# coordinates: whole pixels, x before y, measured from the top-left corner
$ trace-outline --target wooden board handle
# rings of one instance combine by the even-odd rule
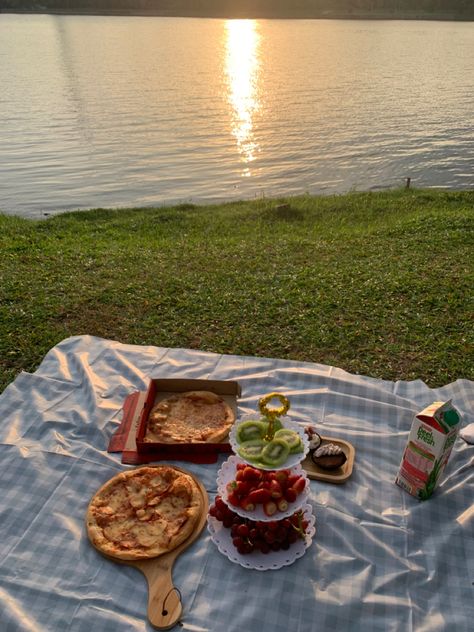
[[[116,557],[107,554],[91,540],[92,545],[96,548],[108,559],[137,568],[145,575],[148,585],[148,618],[154,629],[167,630],[173,627],[178,621],[182,613],[181,593],[172,583],[172,571],[173,565],[178,555],[187,548],[198,538],[206,523],[209,504],[206,490],[200,480],[187,471],[175,466],[174,468],[192,477],[199,488],[202,496],[201,512],[192,534],[175,549],[160,556],[142,560],[126,560]],[[88,536],[91,537],[88,529]]]
[[[172,628],[180,618],[182,611],[181,596],[179,590],[173,585],[172,578],[172,568],[175,557],[174,551],[152,561],[144,561],[137,564],[138,568],[142,571],[146,578],[148,583],[148,618],[153,627],[164,630]]]
[[[173,564],[182,551],[189,547],[199,536],[203,529],[206,522],[209,503],[207,493],[203,485],[197,478],[193,477],[202,494],[202,504],[200,517],[191,536],[175,549],[161,556],[148,560],[139,561],[133,564],[142,571],[148,581],[148,618],[153,627],[163,630],[171,629],[178,621],[182,613],[181,592],[173,585],[172,576]]]

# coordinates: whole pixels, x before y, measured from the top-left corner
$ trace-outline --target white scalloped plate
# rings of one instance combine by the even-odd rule
[[[270,570],[276,570],[290,565],[305,554],[306,550],[311,544],[315,531],[315,516],[313,515],[311,505],[308,504],[303,507],[304,516],[309,522],[305,540],[299,540],[290,546],[287,551],[273,551],[267,554],[259,552],[255,552],[245,555],[239,554],[233,544],[229,529],[223,527],[223,524],[208,514],[208,524],[207,528],[210,534],[211,539],[216,545],[219,551],[224,555],[232,562],[240,565],[245,568],[263,571]]]
[[[291,469],[291,473],[300,475],[306,478],[306,485],[304,490],[297,498],[295,502],[288,504],[288,508],[285,512],[278,511],[272,516],[267,516],[264,512],[262,505],[257,506],[255,510],[250,512],[234,506],[227,502],[228,495],[226,488],[227,484],[235,479],[237,463],[246,463],[239,457],[232,455],[223,464],[218,473],[217,479],[218,493],[229,507],[233,511],[239,515],[253,520],[266,521],[280,520],[290,516],[307,502],[310,484],[305,471],[300,464],[297,465]]]
[[[303,451],[295,454],[290,454],[285,462],[279,466],[266,466],[263,464],[250,461],[243,459],[243,461],[256,468],[270,471],[274,471],[284,469],[289,469],[300,463],[307,456],[309,449],[309,441],[303,427],[296,422],[286,420],[282,422],[283,427],[296,431],[299,435],[303,444]],[[237,441],[236,436],[237,429],[241,423],[250,419],[259,419],[258,415],[253,416],[248,416],[248,418],[241,419],[239,423],[233,425],[229,434],[229,441],[233,451],[237,456],[239,444]]]

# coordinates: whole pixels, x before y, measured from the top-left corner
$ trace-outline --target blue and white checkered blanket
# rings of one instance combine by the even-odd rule
[[[370,632],[462,632],[474,629],[474,448],[458,438],[441,484],[431,499],[421,503],[393,484],[414,414],[433,401],[451,399],[466,423],[473,423],[474,383],[463,379],[438,389],[430,389],[422,382],[390,382],[349,374],[337,368],[309,363],[215,354],[189,350],[126,345],[88,336],[70,337],[51,349],[35,374],[21,373],[0,397],[0,527],[0,631],[5,632],[114,632],[152,629],[146,618],[147,588],[144,577],[135,569],[106,560],[90,546],[84,528],[85,508],[100,484],[127,466],[120,464],[120,455],[106,453],[107,445],[120,420],[123,401],[132,391],[145,390],[150,377],[208,378],[237,380],[243,389],[238,411],[243,414],[255,412],[259,396],[271,391],[283,392],[292,400],[291,419],[316,425],[322,434],[342,438],[354,444],[356,455],[354,474],[343,486],[311,481],[310,500],[317,518],[317,533],[306,554],[292,565],[276,571],[261,572],[242,568],[220,554],[206,531],[174,564],[173,579],[182,596],[183,615],[175,630],[202,631],[299,632],[344,630]],[[215,465],[183,465],[201,479],[211,499],[215,496],[217,471],[228,455],[223,455]]]

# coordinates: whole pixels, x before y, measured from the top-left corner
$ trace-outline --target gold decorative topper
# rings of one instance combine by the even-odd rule
[[[272,441],[274,434],[274,424],[276,418],[287,414],[290,407],[290,403],[287,397],[280,393],[272,392],[262,397],[259,401],[259,408],[260,412],[268,421],[268,429],[264,439],[268,441]],[[279,407],[274,407],[270,408],[268,405],[272,399],[279,399],[281,406]]]

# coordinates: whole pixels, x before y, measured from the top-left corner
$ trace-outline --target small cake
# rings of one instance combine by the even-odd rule
[[[309,450],[311,454],[321,445],[322,440],[320,435],[318,434],[313,426],[306,426],[304,429],[309,441]]]
[[[321,446],[312,452],[311,457],[314,463],[323,469],[332,470],[339,468],[346,462],[347,458],[341,447],[332,443],[328,443]]]

